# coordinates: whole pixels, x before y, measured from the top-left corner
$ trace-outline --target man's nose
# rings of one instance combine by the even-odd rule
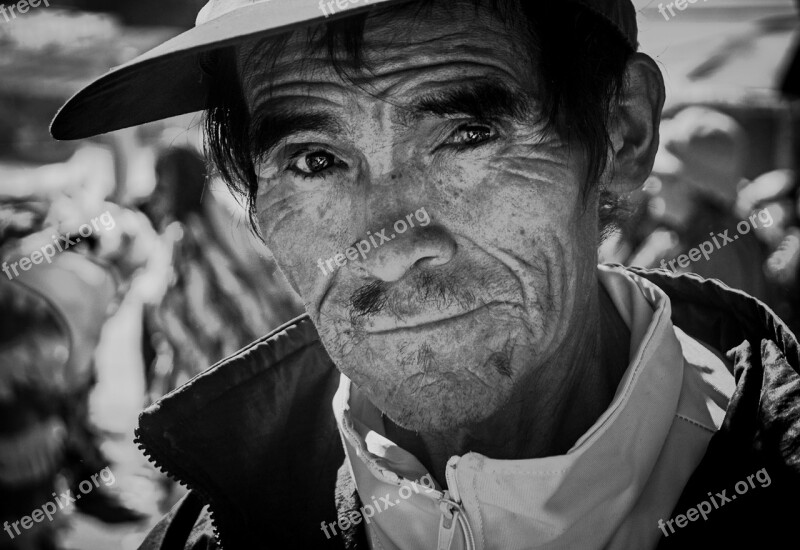
[[[446,264],[452,259],[456,252],[457,246],[455,241],[445,229],[435,226],[428,227],[414,227],[401,234],[392,233],[394,238],[369,251],[363,259],[359,257],[353,265],[360,275],[366,278],[374,278],[387,282],[399,281],[412,267],[431,267]]]

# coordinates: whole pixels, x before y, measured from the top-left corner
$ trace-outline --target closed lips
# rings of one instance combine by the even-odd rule
[[[419,314],[400,318],[393,316],[370,316],[364,325],[364,332],[375,335],[402,330],[433,329],[451,322],[457,321],[477,313],[487,310],[499,308],[520,308],[518,303],[493,301],[482,305],[474,309],[466,311],[438,311],[436,317],[432,318],[428,316],[423,317]]]

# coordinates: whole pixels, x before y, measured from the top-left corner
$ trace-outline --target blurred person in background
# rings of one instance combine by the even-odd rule
[[[0,504],[3,521],[16,522],[67,488],[76,494],[76,486],[110,464],[100,445],[108,439],[90,422],[89,401],[97,379],[95,351],[108,318],[127,287],[130,277],[146,260],[143,244],[132,229],[131,213],[106,200],[118,191],[119,148],[112,135],[76,144],[58,143],[45,132],[50,112],[79,85],[82,72],[101,69],[119,62],[120,44],[114,24],[108,17],[59,13],[51,9],[17,19],[13,25],[0,25],[0,63],[5,68],[0,84],[0,260],[7,271],[0,273],[0,310],[3,314],[0,332],[0,406],[3,420],[0,435]],[[139,522],[144,515],[127,500],[123,483],[95,488],[74,503],[76,510],[107,523]],[[11,538],[3,532],[0,543],[15,548],[54,548],[57,537],[54,527],[65,518],[66,512],[53,523],[43,522]],[[73,245],[27,270],[11,267],[54,243],[54,235],[66,237]],[[102,216],[90,234],[77,242],[78,227]]]
[[[735,212],[738,188],[744,183],[744,163],[747,157],[747,139],[742,127],[731,116],[703,107],[689,107],[679,112],[673,119],[662,122],[662,139],[652,174],[644,186],[644,191],[647,216],[637,222],[655,227],[635,250],[627,261],[628,265],[653,268],[668,266],[672,271],[693,272],[708,278],[716,278],[735,288],[765,300],[769,298],[768,287],[762,268],[766,256],[761,244],[753,231],[739,235],[736,228],[741,219]],[[726,231],[737,242],[714,248],[713,252],[685,268],[674,261],[705,241],[710,241]]]
[[[148,296],[144,318],[144,352],[150,398],[155,400],[201,371],[300,314],[302,306],[284,281],[263,245],[247,229],[245,211],[226,189],[206,185],[206,168],[202,157],[190,147],[162,148],[156,157],[156,189],[141,208],[161,236],[160,249],[155,255],[156,273],[147,274]]]
[[[737,199],[736,212],[741,219],[747,219],[754,213],[766,210],[775,223],[770,226],[760,225],[754,229],[755,234],[763,244],[768,255],[764,265],[764,273],[770,285],[772,307],[797,335],[800,328],[800,289],[798,277],[800,266],[800,236],[798,204],[795,199],[797,191],[796,173],[792,170],[783,169],[769,172],[760,176],[742,188]]]
[[[65,366],[68,346],[68,338],[47,301],[36,293],[24,291],[8,282],[0,282],[0,354],[0,521],[7,524],[17,521],[52,498],[51,493],[57,490],[57,479],[64,457],[67,427],[60,408],[54,405],[53,395],[61,396],[67,391],[55,383]],[[57,548],[57,528],[64,518],[59,517],[53,522],[36,523],[29,531],[3,533],[0,537],[0,549],[41,550]]]
[[[14,277],[0,276],[0,397],[0,495],[0,521],[16,522],[52,499],[51,493],[68,489],[78,495],[78,484],[110,465],[100,448],[98,435],[89,422],[88,400],[95,378],[93,355],[105,321],[116,305],[119,286],[112,268],[95,254],[95,239],[88,237],[75,246],[57,253],[46,262],[42,260]],[[7,200],[0,203],[4,218],[0,231],[0,259],[6,269],[51,245],[56,227],[46,224],[45,210],[40,201],[16,203]],[[82,495],[73,504],[80,511],[110,523],[138,521],[144,517],[121,502],[112,489],[102,486]],[[18,533],[13,530],[0,538],[0,548],[31,549],[57,548],[57,526],[64,523],[64,516],[59,516],[54,522],[44,521]]]

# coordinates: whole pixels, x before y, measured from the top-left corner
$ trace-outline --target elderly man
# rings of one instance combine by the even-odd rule
[[[201,11],[196,28],[97,81],[71,100],[52,123],[53,136],[67,140],[192,110],[207,109],[208,150],[223,178],[249,197],[254,222],[289,282],[305,303],[307,314],[218,364],[142,414],[137,439],[153,461],[192,490],[152,532],[142,548],[375,548],[385,549],[648,548],[770,540],[789,530],[792,504],[780,500],[798,489],[798,353],[796,339],[766,307],[750,297],[696,277],[597,265],[597,244],[614,202],[606,198],[640,187],[652,168],[665,87],[655,62],[637,51],[635,14],[629,0],[450,0],[327,2],[324,14],[315,0],[212,1]]]

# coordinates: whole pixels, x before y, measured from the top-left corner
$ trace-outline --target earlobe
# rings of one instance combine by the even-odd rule
[[[624,87],[619,105],[610,122],[609,134],[614,156],[613,164],[614,172],[606,188],[617,193],[628,193],[642,185],[651,172],[659,143],[659,128],[665,97],[664,81],[659,68],[649,56],[635,52],[629,61],[626,71]]]

